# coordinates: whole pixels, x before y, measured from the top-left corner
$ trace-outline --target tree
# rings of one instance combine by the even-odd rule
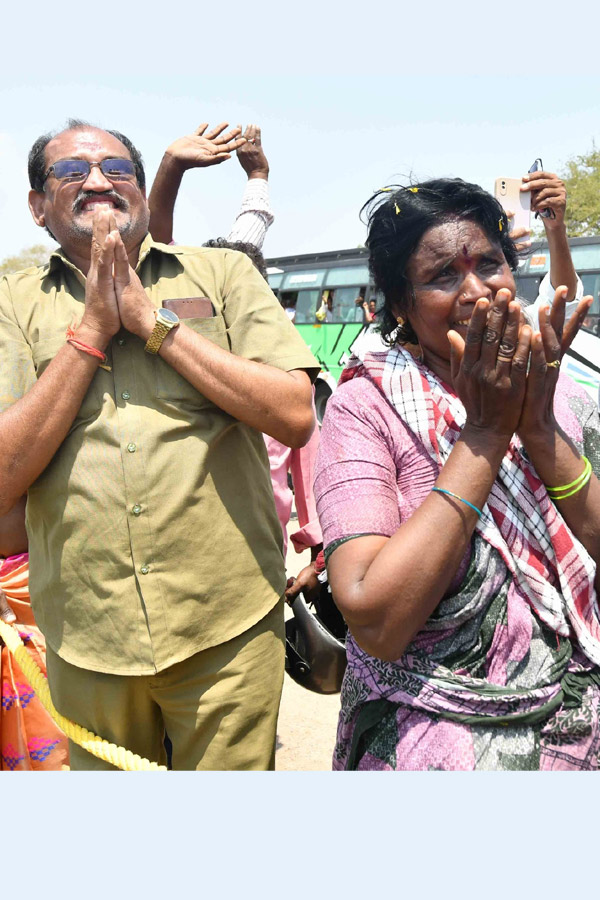
[[[591,152],[573,157],[566,162],[565,169],[561,176],[567,188],[567,206],[565,219],[569,236],[576,237],[600,234],[600,152],[593,143]]]
[[[52,252],[52,248],[41,244],[37,244],[24,249],[16,255],[7,257],[0,263],[0,276],[16,272],[29,267],[43,265],[48,261],[49,257]]]

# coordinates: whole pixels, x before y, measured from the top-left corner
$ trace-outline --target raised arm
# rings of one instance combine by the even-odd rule
[[[540,217],[544,227],[550,256],[550,281],[553,290],[562,285],[567,287],[567,302],[575,301],[578,285],[577,275],[573,264],[567,237],[565,216],[567,197],[565,185],[556,174],[539,171],[524,176],[521,191],[531,192],[531,208],[533,212],[541,212],[546,209],[550,209],[553,215],[549,217]]]
[[[237,151],[237,157],[248,178],[240,209],[228,238],[229,241],[240,241],[253,244],[261,250],[268,229],[274,220],[270,202],[268,182],[269,172],[269,164],[263,149],[261,130],[258,125],[249,124],[244,133],[245,142]]]
[[[231,155],[245,143],[245,139],[240,137],[242,127],[238,126],[223,134],[229,123],[222,123],[214,128],[208,129],[208,123],[203,123],[191,134],[178,139],[168,147],[162,159],[149,196],[149,205],[151,213],[149,229],[154,240],[169,244],[173,239],[173,218],[175,203],[184,173],[191,168],[201,168],[218,164],[229,159]]]

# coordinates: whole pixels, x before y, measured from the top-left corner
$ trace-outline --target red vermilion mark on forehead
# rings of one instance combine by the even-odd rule
[[[463,244],[462,249],[462,253],[466,263],[472,266],[473,262],[473,261],[469,254],[468,248],[467,248],[466,244]]]

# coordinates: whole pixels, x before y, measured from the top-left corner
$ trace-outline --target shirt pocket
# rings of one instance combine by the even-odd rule
[[[156,371],[156,392],[159,399],[175,403],[187,405],[197,408],[213,404],[206,397],[195,388],[171,366],[162,359],[159,355],[155,355]],[[192,318],[182,319],[180,327],[188,327],[213,343],[225,350],[230,351],[229,341],[224,319],[219,314],[212,317]]]
[[[32,356],[37,378],[41,376],[60,350],[65,344],[65,338],[58,338],[54,337],[34,342],[31,346]],[[102,386],[98,377],[106,373],[99,369],[95,374],[84,397],[76,417],[84,419],[91,418],[100,412],[102,405]],[[68,389],[68,383],[64,389]]]

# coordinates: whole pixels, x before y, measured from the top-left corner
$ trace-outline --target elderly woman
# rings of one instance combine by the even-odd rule
[[[504,212],[493,198],[477,186],[457,180],[436,180],[377,194],[368,205],[370,267],[383,298],[382,331],[391,348],[353,359],[329,405],[322,432],[315,489],[333,595],[349,626],[348,657],[334,763],[336,769],[594,769],[600,767],[600,625],[597,600],[600,551],[600,432],[597,407],[559,371],[561,357],[592,301],[585,297],[563,330],[567,288],[557,289],[552,308],[541,308],[539,332],[524,322],[513,275],[518,261]]]

